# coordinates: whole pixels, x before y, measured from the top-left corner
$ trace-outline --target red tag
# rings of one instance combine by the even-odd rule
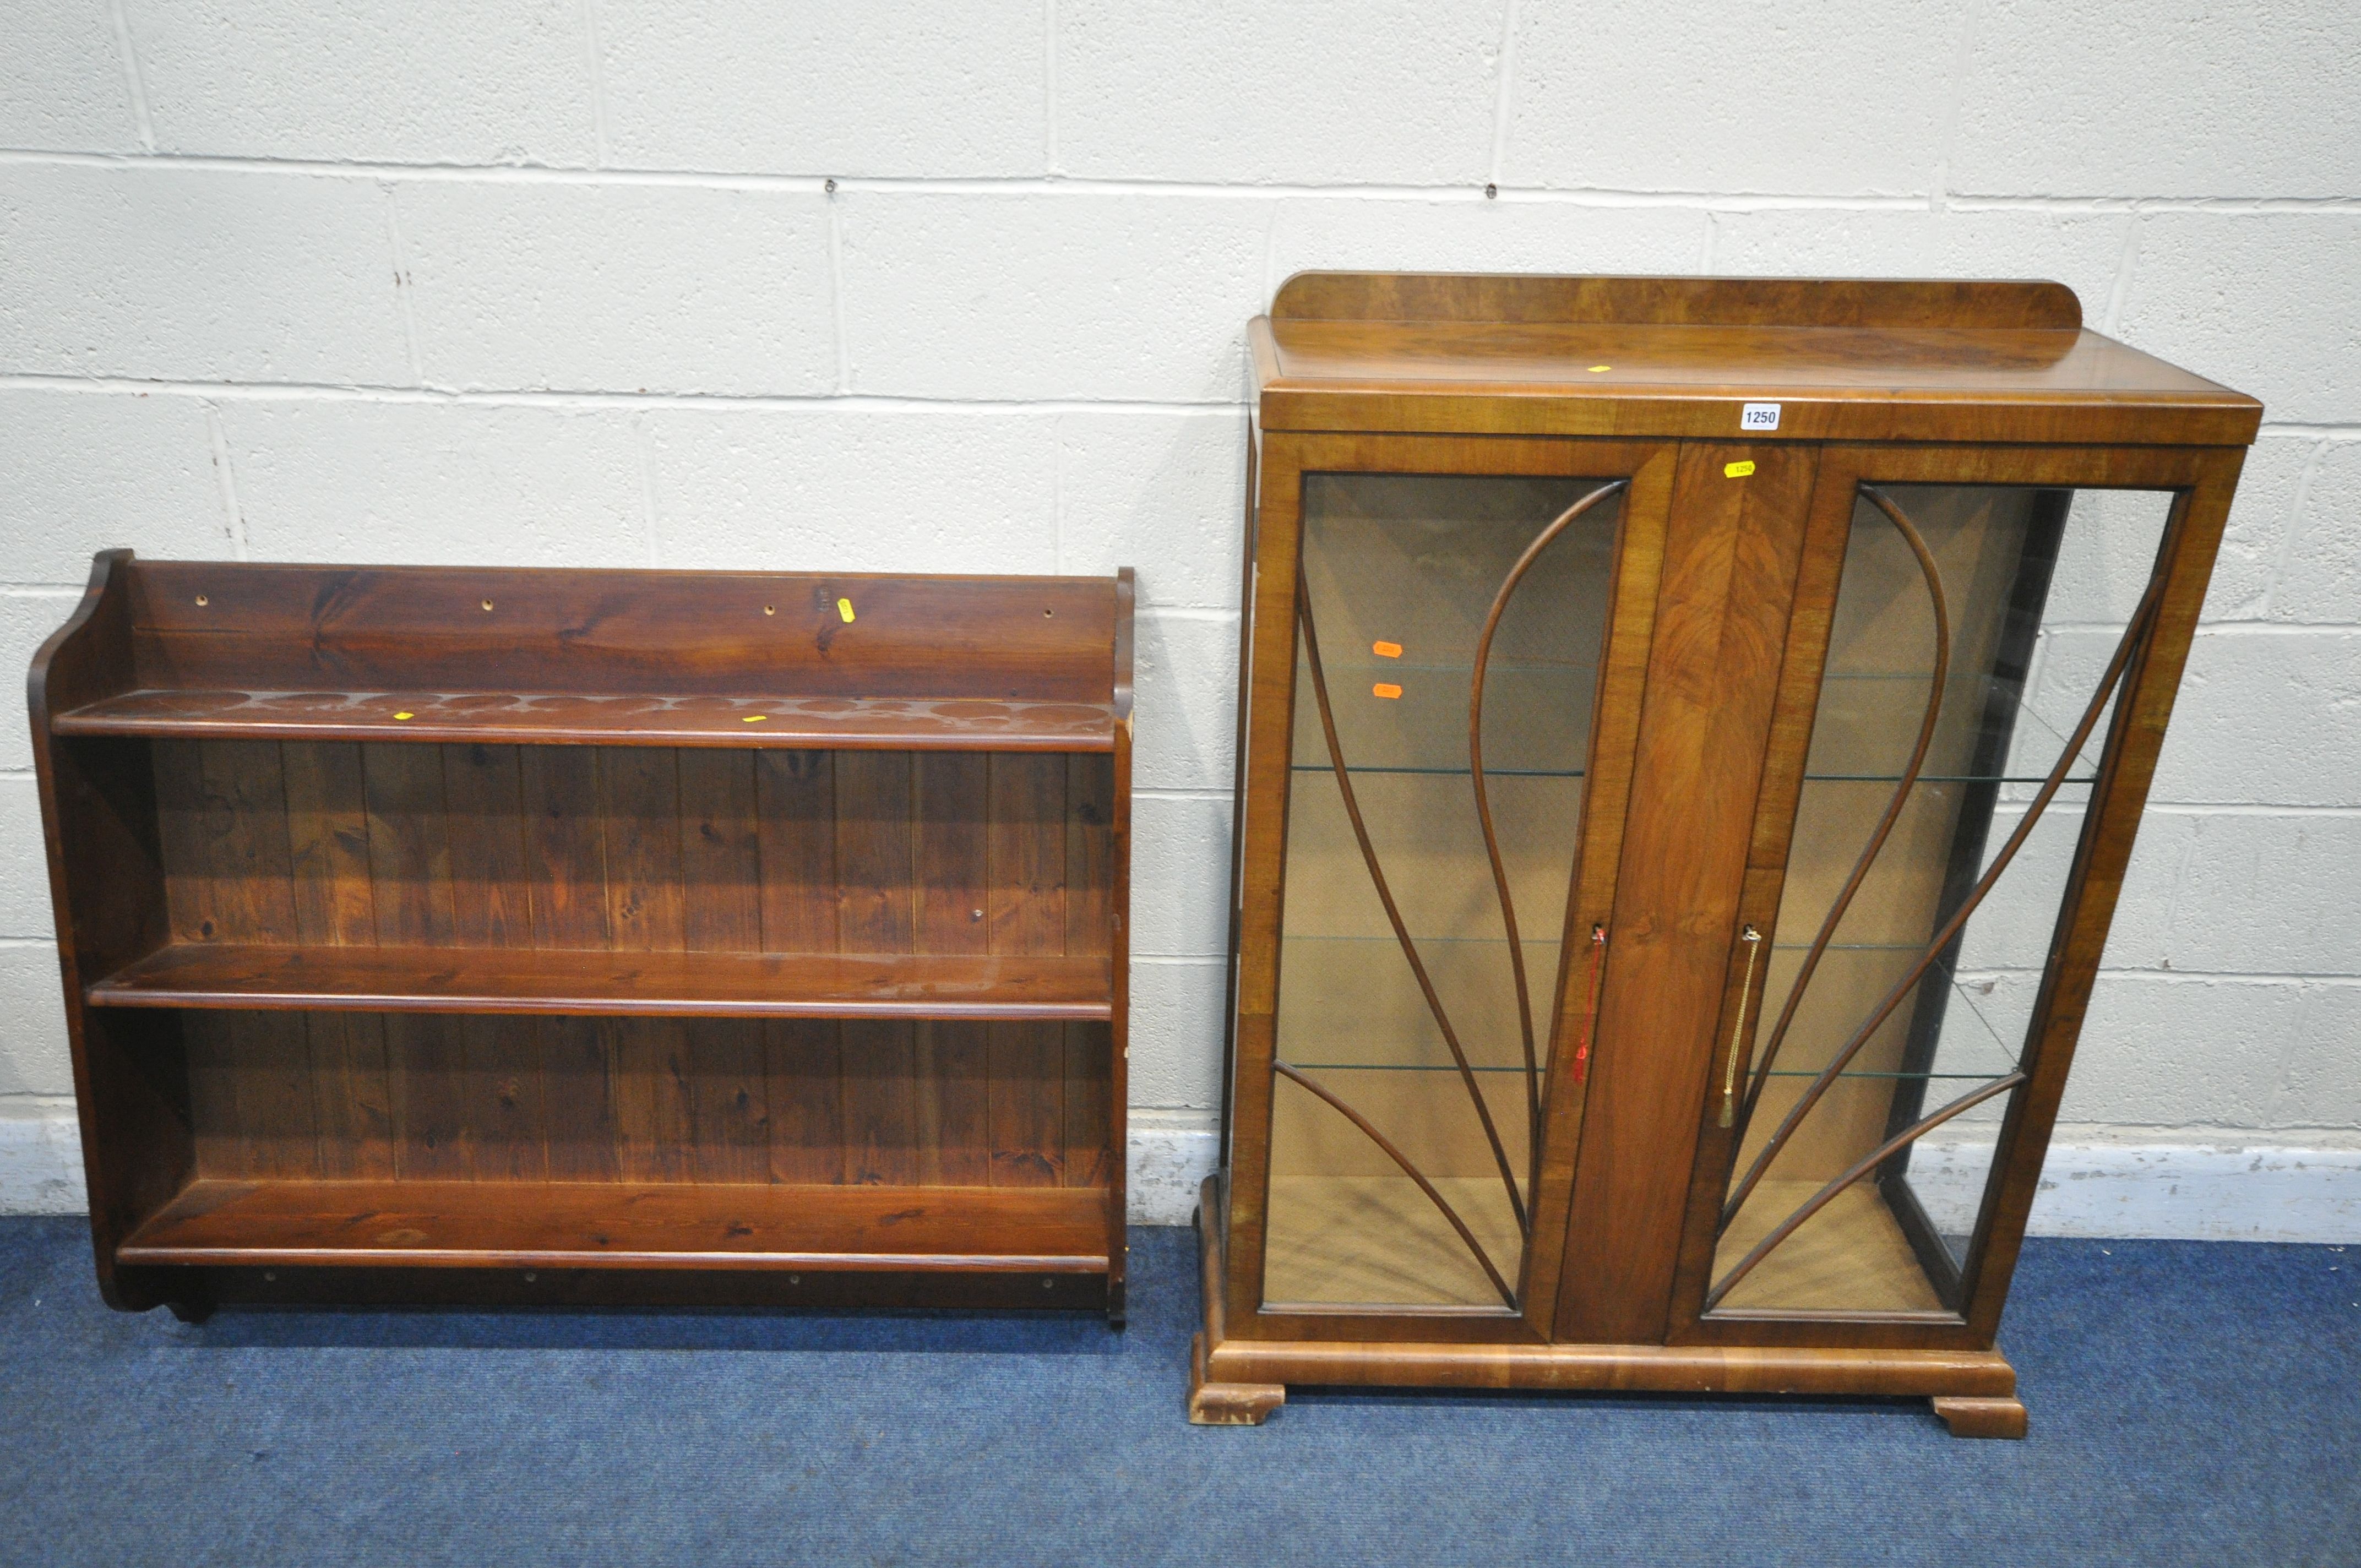
[[[1589,1002],[1574,1061],[1575,1082],[1581,1084],[1587,1080],[1587,1068],[1599,1003],[1600,963],[1606,940],[1604,927],[1594,927],[1590,972]]]

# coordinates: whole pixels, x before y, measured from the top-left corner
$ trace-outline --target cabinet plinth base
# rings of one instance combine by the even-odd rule
[[[1517,1343],[1354,1342],[1274,1337],[1258,1322],[1254,1338],[1232,1335],[1224,1321],[1223,1203],[1216,1177],[1208,1179],[1199,1218],[1202,1329],[1192,1341],[1189,1416],[1198,1424],[1257,1424],[1283,1403],[1288,1385],[1424,1387],[1495,1389],[1927,1398],[1956,1436],[2023,1437],[2026,1411],[2015,1397],[2015,1370],[1998,1351],[1820,1347]]]
[[[1963,1438],[2024,1439],[2028,1430],[2027,1411],[2022,1402],[2013,1398],[1936,1397],[1930,1401],[1935,1414],[1944,1421],[1952,1437]]]

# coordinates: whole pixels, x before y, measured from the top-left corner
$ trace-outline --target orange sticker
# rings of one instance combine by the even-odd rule
[[[1378,641],[1372,643],[1373,652],[1378,656],[1391,659],[1400,658],[1402,652],[1402,646],[1395,641]]]
[[[1403,688],[1399,685],[1385,683],[1378,683],[1373,685],[1372,690],[1376,696],[1388,699],[1397,699],[1401,696]]]

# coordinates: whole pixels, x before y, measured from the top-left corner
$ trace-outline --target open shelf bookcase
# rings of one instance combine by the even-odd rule
[[[35,658],[29,696],[100,1280],[111,1305],[200,1316],[222,1300],[294,1299],[1066,1306],[1122,1314],[1131,574],[1093,580],[142,563],[120,550],[99,556],[83,602]]]

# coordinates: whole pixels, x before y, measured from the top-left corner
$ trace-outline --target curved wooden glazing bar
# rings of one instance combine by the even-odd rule
[[[1274,1059],[1273,1070],[1300,1085],[1344,1116],[1378,1146],[1419,1188],[1453,1227],[1511,1310],[1518,1307],[1516,1295],[1464,1220],[1411,1159],[1368,1121],[1340,1098],[1290,1064]]]
[[[1805,1089],[1727,1200],[1719,1224],[1723,1234],[1795,1131],[1882,1025],[1928,970],[1990,893],[2041,819],[2095,727],[2132,657],[2156,620],[2165,578],[2160,569],[2152,578],[2081,717],[2015,829],[1956,910],[1870,1014]],[[1931,1117],[1897,1135],[1883,1152],[1891,1154],[1940,1121]],[[2003,1088],[2023,1080],[2020,1073],[2001,1080]]]
[[[1741,1146],[1806,990],[1854,898],[1906,807],[1937,730],[1949,674],[1951,639],[1949,605],[1937,565],[1920,530],[1885,496],[1872,486],[1862,485],[1860,491],[1886,515],[1913,552],[1927,587],[1934,620],[1933,655],[1928,695],[1916,744],[1894,793],[1807,950],[1753,1073],[1749,1090],[1735,1121],[1734,1146]],[[1734,1201],[1722,1217],[1724,1229],[1739,1205]],[[1755,1179],[1767,1165],[1766,1159],[1749,1176]],[[1733,1041],[1733,1058],[1741,1047]]]
[[[1397,905],[1368,832],[1343,755],[1321,658],[1308,587],[1298,582],[1297,613],[1315,700],[1331,763],[1359,850],[1391,927],[1449,1050],[1488,1140],[1520,1232],[1530,1235],[1530,1219],[1512,1165],[1466,1054]]]
[[[2012,1072],[1961,1097],[1894,1135],[1863,1158],[1822,1186],[1816,1193],[1771,1231],[1708,1292],[1703,1308],[1710,1312],[1765,1256],[1840,1194],[1906,1145],[1970,1109],[2028,1080],[2026,1072]]]
[[[1479,825],[1504,924],[1521,1029],[1529,1121],[1529,1191],[1538,1188],[1543,1130],[1541,1082],[1527,971],[1507,871],[1499,847],[1482,756],[1482,718],[1487,673],[1494,637],[1510,601],[1531,567],[1564,530],[1602,500],[1628,488],[1628,480],[1615,480],[1594,490],[1570,506],[1539,532],[1505,577],[1490,607],[1477,643],[1472,667],[1469,706],[1470,774]]]

